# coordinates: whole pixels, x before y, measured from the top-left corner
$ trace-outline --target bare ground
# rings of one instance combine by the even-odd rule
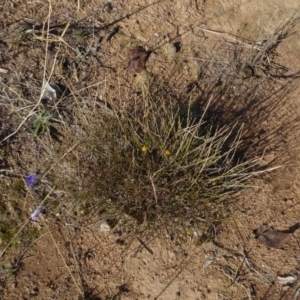
[[[44,1],[4,1],[0,6],[0,67],[8,73],[0,72],[1,94],[1,149],[3,156],[1,160],[1,222],[12,220],[14,226],[13,237],[23,225],[22,240],[14,242],[2,255],[1,292],[4,299],[244,299],[298,299],[299,278],[299,232],[295,231],[293,240],[282,249],[270,249],[258,243],[252,231],[264,223],[277,229],[286,230],[299,222],[299,124],[298,81],[295,75],[299,70],[300,62],[298,51],[300,42],[297,22],[291,25],[288,20],[297,20],[300,2],[296,1],[178,1],[96,1],[78,1],[79,11],[76,2]],[[293,34],[277,41],[275,57],[270,58],[278,65],[278,70],[262,70],[259,60],[252,60],[256,75],[247,79],[242,69],[249,64],[246,56],[244,64],[235,69],[241,72],[240,81],[246,85],[255,82],[257,89],[252,92],[265,90],[270,93],[261,103],[251,94],[244,97],[257,100],[247,107],[248,102],[236,104],[233,97],[222,107],[228,115],[235,114],[245,126],[245,139],[249,139],[249,153],[265,154],[261,162],[262,167],[285,166],[266,174],[258,175],[230,208],[233,218],[215,228],[214,239],[198,247],[192,243],[178,246],[169,239],[134,240],[129,243],[124,242],[117,233],[100,231],[101,220],[93,216],[88,222],[81,212],[62,204],[67,197],[62,178],[79,187],[85,183],[79,167],[70,166],[81,153],[77,148],[76,135],[81,135],[78,128],[83,127],[96,117],[98,99],[106,100],[119,106],[132,101],[143,85],[158,82],[160,86],[166,85],[174,94],[182,95],[182,91],[204,95],[210,91],[214,77],[201,77],[202,69],[214,60],[225,76],[231,76],[231,70],[226,69],[226,60],[230,61],[236,50],[259,47],[282,31],[285,25]],[[47,79],[51,74],[51,80],[64,86],[73,97],[58,103],[44,103],[45,107],[56,115],[59,130],[54,139],[46,135],[34,139],[26,118],[38,99],[43,80],[45,65]],[[151,52],[146,71],[139,76],[129,76],[126,70],[128,49],[141,45]],[[59,203],[50,207],[37,223],[27,223],[28,216],[47,194]],[[42,184],[34,191],[23,187],[21,177],[36,171]],[[297,280],[292,284],[284,286],[278,282],[277,276],[294,276]],[[43,36],[42,24],[55,26],[50,41]],[[10,241],[3,238],[0,245],[4,250]],[[35,36],[30,35],[34,25],[36,29]],[[73,159],[64,160],[71,153]],[[284,74],[278,73],[283,66]]]

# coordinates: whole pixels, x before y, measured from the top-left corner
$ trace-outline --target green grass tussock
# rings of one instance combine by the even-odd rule
[[[90,139],[86,144],[91,145],[92,157],[92,163],[89,167],[92,171],[91,175],[87,181],[92,182],[95,193],[99,198],[104,200],[99,207],[101,212],[104,206],[107,218],[120,218],[121,214],[133,217],[140,225],[141,230],[149,230],[153,233],[169,231],[178,233],[181,237],[184,232],[195,232],[208,229],[211,225],[227,216],[224,209],[232,199],[233,194],[243,186],[245,179],[249,177],[248,167],[252,164],[240,161],[236,157],[236,150],[239,145],[240,130],[233,130],[234,124],[218,128],[204,121],[205,111],[200,117],[195,115],[191,106],[179,104],[174,101],[167,103],[158,99],[154,99],[149,95],[144,98],[143,109],[131,112],[127,110],[110,115],[103,115],[93,132]]]

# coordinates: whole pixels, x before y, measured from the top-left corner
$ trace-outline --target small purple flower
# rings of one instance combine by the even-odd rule
[[[35,221],[38,217],[40,213],[41,213],[43,209],[42,207],[39,207],[31,214],[30,219],[31,221]]]
[[[25,178],[25,182],[26,182],[28,186],[32,186],[37,183],[37,179],[35,175],[31,174],[30,174]]]

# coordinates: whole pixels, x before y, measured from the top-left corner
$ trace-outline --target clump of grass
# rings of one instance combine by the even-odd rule
[[[233,194],[241,188],[248,177],[251,163],[239,162],[236,156],[236,151],[239,145],[240,130],[233,130],[233,125],[220,128],[216,128],[204,121],[205,110],[198,117],[190,106],[185,107],[177,103],[166,103],[162,101],[154,101],[150,96],[143,102],[143,109],[134,112],[124,111],[110,115],[105,115],[101,118],[99,126],[93,133],[93,166],[89,166],[94,172],[89,181],[94,183],[94,187],[99,199],[104,199],[100,206],[100,211],[105,212],[106,216],[112,215],[117,218],[125,214],[138,222],[143,230],[170,232],[182,237],[196,236],[200,231],[207,230],[212,224],[226,218],[225,207],[233,198]]]

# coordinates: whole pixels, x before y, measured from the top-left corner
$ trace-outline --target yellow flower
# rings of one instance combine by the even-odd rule
[[[143,151],[141,152],[145,152],[144,153],[148,151],[148,147],[144,145],[143,145],[141,149]]]
[[[192,229],[191,228],[187,228],[186,231],[187,235],[191,236],[193,233]]]
[[[167,148],[165,151],[164,149],[164,154],[168,156],[172,154],[171,153]]]

